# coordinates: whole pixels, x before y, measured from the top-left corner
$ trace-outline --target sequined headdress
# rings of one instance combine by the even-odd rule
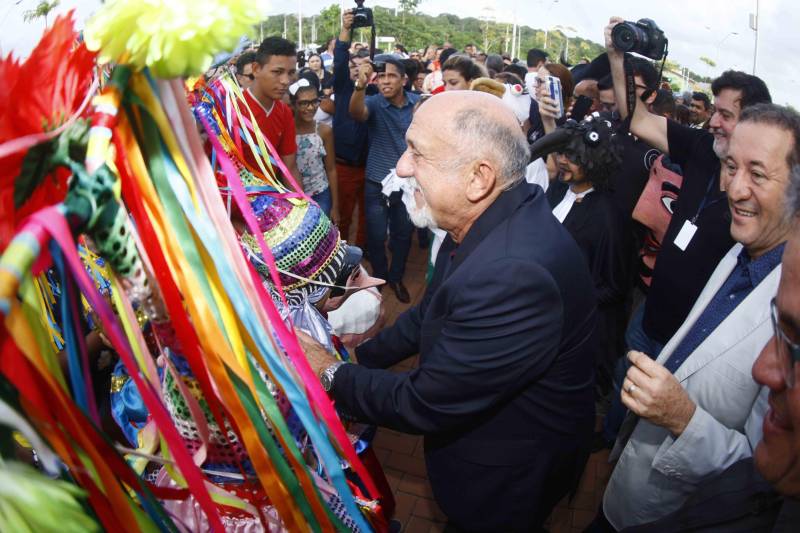
[[[296,304],[318,291],[327,287],[315,283],[333,284],[343,265],[346,246],[340,237],[338,229],[313,201],[292,201],[280,196],[263,195],[254,199],[251,203],[266,243],[270,247],[280,274],[280,279],[290,305]],[[269,272],[255,238],[246,232],[242,237],[242,243],[248,249],[250,260],[264,278],[270,280]]]

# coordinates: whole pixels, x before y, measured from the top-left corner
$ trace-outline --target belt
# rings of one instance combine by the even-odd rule
[[[348,160],[343,158],[337,157],[336,158],[336,163],[351,167],[356,167],[360,168],[365,166],[365,164],[361,162]]]

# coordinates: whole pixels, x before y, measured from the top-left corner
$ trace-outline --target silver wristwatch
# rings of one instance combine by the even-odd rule
[[[339,367],[346,363],[342,361],[337,361],[326,368],[320,375],[320,380],[323,388],[325,392],[330,392],[333,386],[334,378],[335,373]]]

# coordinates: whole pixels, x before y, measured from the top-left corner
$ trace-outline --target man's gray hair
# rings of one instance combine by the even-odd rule
[[[461,153],[465,155],[462,161],[463,165],[485,156],[497,165],[499,177],[499,186],[506,190],[511,188],[524,179],[526,170],[530,157],[530,151],[527,140],[519,127],[514,125],[515,120],[511,121],[499,120],[486,111],[479,109],[464,109],[456,114],[452,126],[453,130],[458,136]]]
[[[738,123],[750,122],[748,123],[771,125],[791,134],[793,143],[787,155],[787,163],[790,170],[786,209],[788,217],[793,218],[800,215],[800,115],[791,108],[769,103],[762,103],[747,107],[743,110]]]

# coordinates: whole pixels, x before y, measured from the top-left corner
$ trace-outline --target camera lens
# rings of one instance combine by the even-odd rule
[[[613,28],[612,33],[612,40],[614,47],[623,52],[628,52],[636,48],[638,28],[629,23],[620,23]]]

